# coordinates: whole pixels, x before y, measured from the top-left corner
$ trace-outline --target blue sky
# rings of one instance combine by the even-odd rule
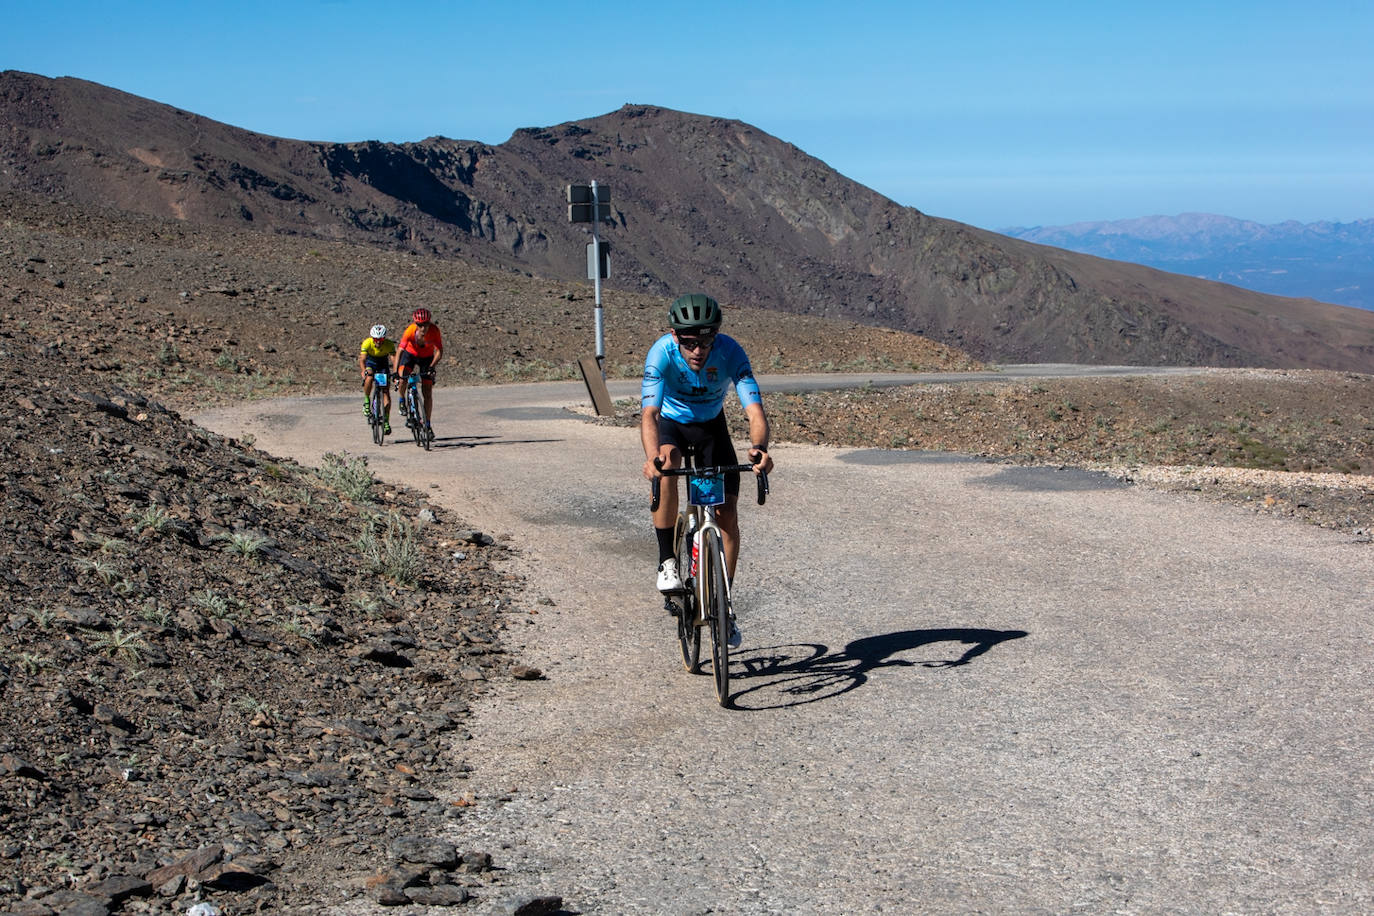
[[[713,2],[452,2],[321,0],[234,3],[9,1],[0,34],[0,68],[89,79],[251,130],[297,139],[408,141],[436,135],[500,144],[515,130],[605,114],[630,101],[743,120],[794,144],[854,180],[933,215],[993,229],[1204,211],[1267,222],[1374,218],[1374,5],[1364,0],[1112,3],[1094,2]]]

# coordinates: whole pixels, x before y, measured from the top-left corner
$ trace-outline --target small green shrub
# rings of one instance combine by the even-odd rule
[[[193,604],[201,608],[210,617],[220,619],[227,619],[233,616],[235,601],[209,588],[207,588],[201,592],[194,594],[191,599]]]
[[[366,617],[370,619],[380,616],[383,604],[382,600],[373,595],[363,592],[355,592],[350,597],[350,603]]]
[[[227,539],[228,548],[231,552],[236,553],[246,558],[250,558],[257,555],[270,543],[270,539],[264,536],[250,532],[235,531]]]
[[[128,546],[126,542],[121,538],[110,536],[98,536],[97,541],[100,552],[106,554],[121,554],[127,552]]]
[[[371,497],[371,490],[375,480],[369,468],[365,457],[351,456],[347,452],[339,453],[330,452],[323,456],[321,465],[317,473],[323,482],[354,501],[368,501]]]
[[[386,577],[403,586],[411,586],[417,581],[422,564],[416,534],[417,528],[394,512],[388,515],[384,532],[379,539],[371,521],[365,521],[357,542],[365,567],[373,574]]]
[[[259,714],[272,715],[273,711],[269,704],[247,694],[234,698],[232,705],[249,716]]]
[[[76,562],[79,567],[92,573],[100,579],[105,585],[109,586],[119,580],[120,576],[118,569],[113,565],[98,559],[78,559]]]
[[[293,617],[292,619],[281,623],[280,627],[283,631],[312,644],[317,641],[306,625],[299,617]]]
[[[139,617],[143,620],[162,628],[168,626],[171,620],[171,614],[169,610],[161,605],[154,598],[148,598],[139,611]]]
[[[92,641],[92,645],[97,649],[105,652],[112,657],[117,657],[132,662],[140,660],[143,652],[147,647],[140,632],[136,630],[127,632],[117,627],[106,633],[96,634]]]
[[[135,528],[137,533],[148,531],[158,534],[165,532],[171,523],[172,519],[168,512],[159,505],[149,505],[135,520]]]

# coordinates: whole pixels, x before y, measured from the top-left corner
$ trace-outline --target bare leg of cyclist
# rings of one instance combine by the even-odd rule
[[[738,496],[728,496],[725,504],[718,507],[716,513],[717,522],[722,531],[723,546],[726,556],[728,581],[733,584],[739,551],[739,534],[737,504]]]
[[[737,508],[738,496],[727,496],[727,502],[718,508],[716,514],[717,522],[722,531],[723,548],[726,555],[727,577],[729,584],[729,593],[733,596],[733,585],[740,541]],[[741,643],[742,637],[734,616],[733,597],[730,598],[730,615],[731,619],[729,641],[730,648],[737,648]]]
[[[432,417],[432,383],[427,381],[422,381],[421,385],[426,426],[430,424]]]

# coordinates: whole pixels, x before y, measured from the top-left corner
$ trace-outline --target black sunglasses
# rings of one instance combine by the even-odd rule
[[[704,334],[689,336],[678,335],[677,340],[680,346],[685,349],[692,350],[710,347],[713,343],[716,336],[714,332]]]

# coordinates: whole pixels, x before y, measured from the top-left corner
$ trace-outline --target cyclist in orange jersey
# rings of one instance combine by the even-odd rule
[[[426,430],[432,433],[431,419],[433,414],[432,403],[432,388],[435,377],[435,368],[442,358],[443,344],[439,326],[433,322],[430,310],[418,307],[412,314],[413,323],[406,328],[399,341],[398,383],[402,392],[412,367],[419,371],[425,415]]]

